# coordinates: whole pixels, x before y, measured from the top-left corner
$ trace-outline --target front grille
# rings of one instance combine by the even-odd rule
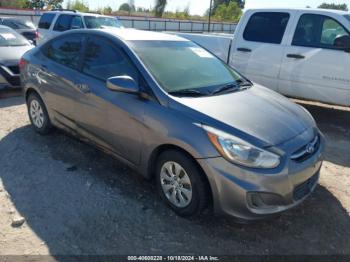
[[[8,66],[8,69],[14,74],[19,74],[20,73],[19,66],[17,65],[13,65],[15,66]]]
[[[318,150],[320,145],[320,136],[318,135],[316,135],[311,142],[308,143],[296,151],[292,154],[291,159],[297,162],[301,162],[305,161],[315,154]]]
[[[293,193],[293,197],[296,201],[301,199],[311,192],[311,191],[313,187],[316,183],[318,179],[319,173],[317,173],[311,177],[307,180],[301,184],[295,187]]]

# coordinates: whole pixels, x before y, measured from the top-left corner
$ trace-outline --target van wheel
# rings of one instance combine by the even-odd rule
[[[33,93],[28,96],[27,103],[28,113],[31,123],[35,130],[37,132],[43,135],[50,133],[52,129],[52,125],[48,115],[47,110],[41,98],[35,93]]]
[[[207,206],[209,201],[209,195],[208,188],[201,171],[199,169],[193,159],[178,151],[172,150],[164,152],[160,155],[157,161],[156,172],[157,184],[158,190],[162,198],[178,215],[186,217],[195,216],[199,215]]]

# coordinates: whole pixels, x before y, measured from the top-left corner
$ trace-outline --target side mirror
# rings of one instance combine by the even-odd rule
[[[345,35],[337,37],[334,41],[334,46],[345,51],[346,52],[350,52],[350,36],[348,35]]]
[[[129,76],[115,76],[117,77],[112,77],[108,79],[107,80],[107,88],[112,91],[135,94],[139,93],[139,88],[137,84],[133,78]]]

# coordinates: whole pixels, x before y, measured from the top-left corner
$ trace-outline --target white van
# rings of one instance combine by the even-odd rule
[[[45,12],[41,17],[38,26],[38,38],[37,42],[40,43],[49,39],[53,37],[62,32],[73,29],[81,29],[85,28],[90,29],[103,28],[112,27],[121,28],[122,26],[116,17],[99,15],[90,13],[83,13],[73,10],[56,10],[54,11]]]

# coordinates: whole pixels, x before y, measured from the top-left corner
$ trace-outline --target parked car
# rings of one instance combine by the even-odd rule
[[[234,37],[176,33],[195,42],[212,52],[255,82],[259,83],[285,95],[289,96],[341,105],[350,106],[350,75],[347,70],[350,66],[350,13],[341,11],[316,9],[257,9],[246,11],[235,30]]]
[[[38,43],[45,41],[65,31],[73,29],[92,29],[112,27],[113,28],[121,28],[122,26],[116,17],[100,15],[96,14],[88,13],[84,13],[73,10],[58,10],[54,11],[45,12],[41,17],[38,26]]]
[[[30,21],[26,21],[24,20],[11,17],[0,17],[0,25],[8,26],[14,30],[18,33],[22,35],[29,40],[34,44],[36,43],[37,33],[37,31],[35,25]]]
[[[35,130],[41,134],[46,134],[55,126],[77,135],[118,158],[148,178],[154,177],[162,198],[178,215],[189,216],[198,214],[213,200],[215,210],[244,220],[254,220],[284,211],[302,202],[315,189],[319,176],[324,140],[312,117],[305,109],[273,91],[253,83],[198,45],[183,38],[166,34],[128,29],[106,30],[72,30],[50,40],[43,45],[25,54],[22,59],[21,76],[30,119]]]
[[[8,27],[0,25],[0,89],[10,88],[20,87],[19,67],[19,63],[20,59],[25,52],[29,50],[34,47],[22,36],[15,31]]]

